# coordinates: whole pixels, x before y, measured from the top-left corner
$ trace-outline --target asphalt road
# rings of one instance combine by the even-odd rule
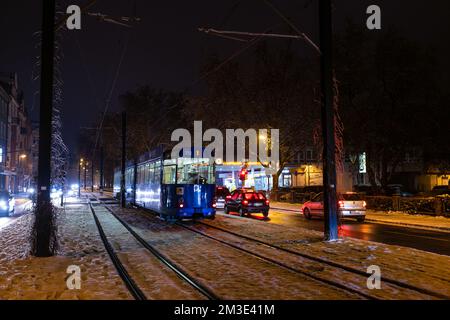
[[[354,220],[344,219],[340,229],[340,236],[351,237],[371,241],[413,248],[421,250],[450,256],[450,233],[426,230],[421,229],[390,225],[367,222],[359,223]],[[271,209],[267,221],[269,223],[291,226],[297,226],[323,232],[323,220],[318,219],[306,220],[301,214],[286,210],[278,209]],[[264,220],[261,214],[254,214],[248,219]]]

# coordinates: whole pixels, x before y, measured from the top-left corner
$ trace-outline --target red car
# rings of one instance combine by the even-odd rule
[[[228,214],[233,211],[234,212],[238,212],[242,217],[246,214],[253,213],[262,213],[265,218],[268,217],[270,207],[269,205],[269,201],[262,192],[254,191],[250,189],[237,189],[231,193],[231,195],[227,196],[224,211]]]

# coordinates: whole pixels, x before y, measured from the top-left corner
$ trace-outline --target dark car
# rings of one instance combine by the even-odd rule
[[[0,191],[0,215],[8,216],[12,215],[13,212],[14,214],[15,206],[15,200],[13,196],[7,191]]]
[[[262,192],[254,191],[250,189],[237,189],[230,194],[226,199],[225,209],[225,213],[238,212],[242,217],[246,214],[253,213],[262,213],[264,217],[268,217],[270,207],[269,206],[269,201]]]
[[[385,194],[389,196],[393,196],[410,197],[414,195],[412,193],[405,190],[404,191],[404,186],[400,184],[390,184],[386,186]]]
[[[216,186],[215,194],[215,198],[216,208],[218,209],[222,209],[225,207],[226,197],[230,195],[230,192],[227,187],[221,186]]]

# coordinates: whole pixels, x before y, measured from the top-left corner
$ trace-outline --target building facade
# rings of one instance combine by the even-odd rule
[[[4,154],[4,168],[3,172],[4,180],[4,184],[2,189],[7,190],[13,193],[24,192],[29,188],[32,182],[32,160],[31,153],[32,135],[31,122],[24,102],[23,93],[19,90],[17,74],[0,74],[0,86],[2,90],[7,96],[7,106],[6,127],[2,127],[0,119],[0,144],[3,136],[5,138],[6,146]],[[3,114],[0,108],[0,118]]]

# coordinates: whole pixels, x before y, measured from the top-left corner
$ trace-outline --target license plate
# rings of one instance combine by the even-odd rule
[[[254,206],[262,206],[262,203],[254,203]]]

